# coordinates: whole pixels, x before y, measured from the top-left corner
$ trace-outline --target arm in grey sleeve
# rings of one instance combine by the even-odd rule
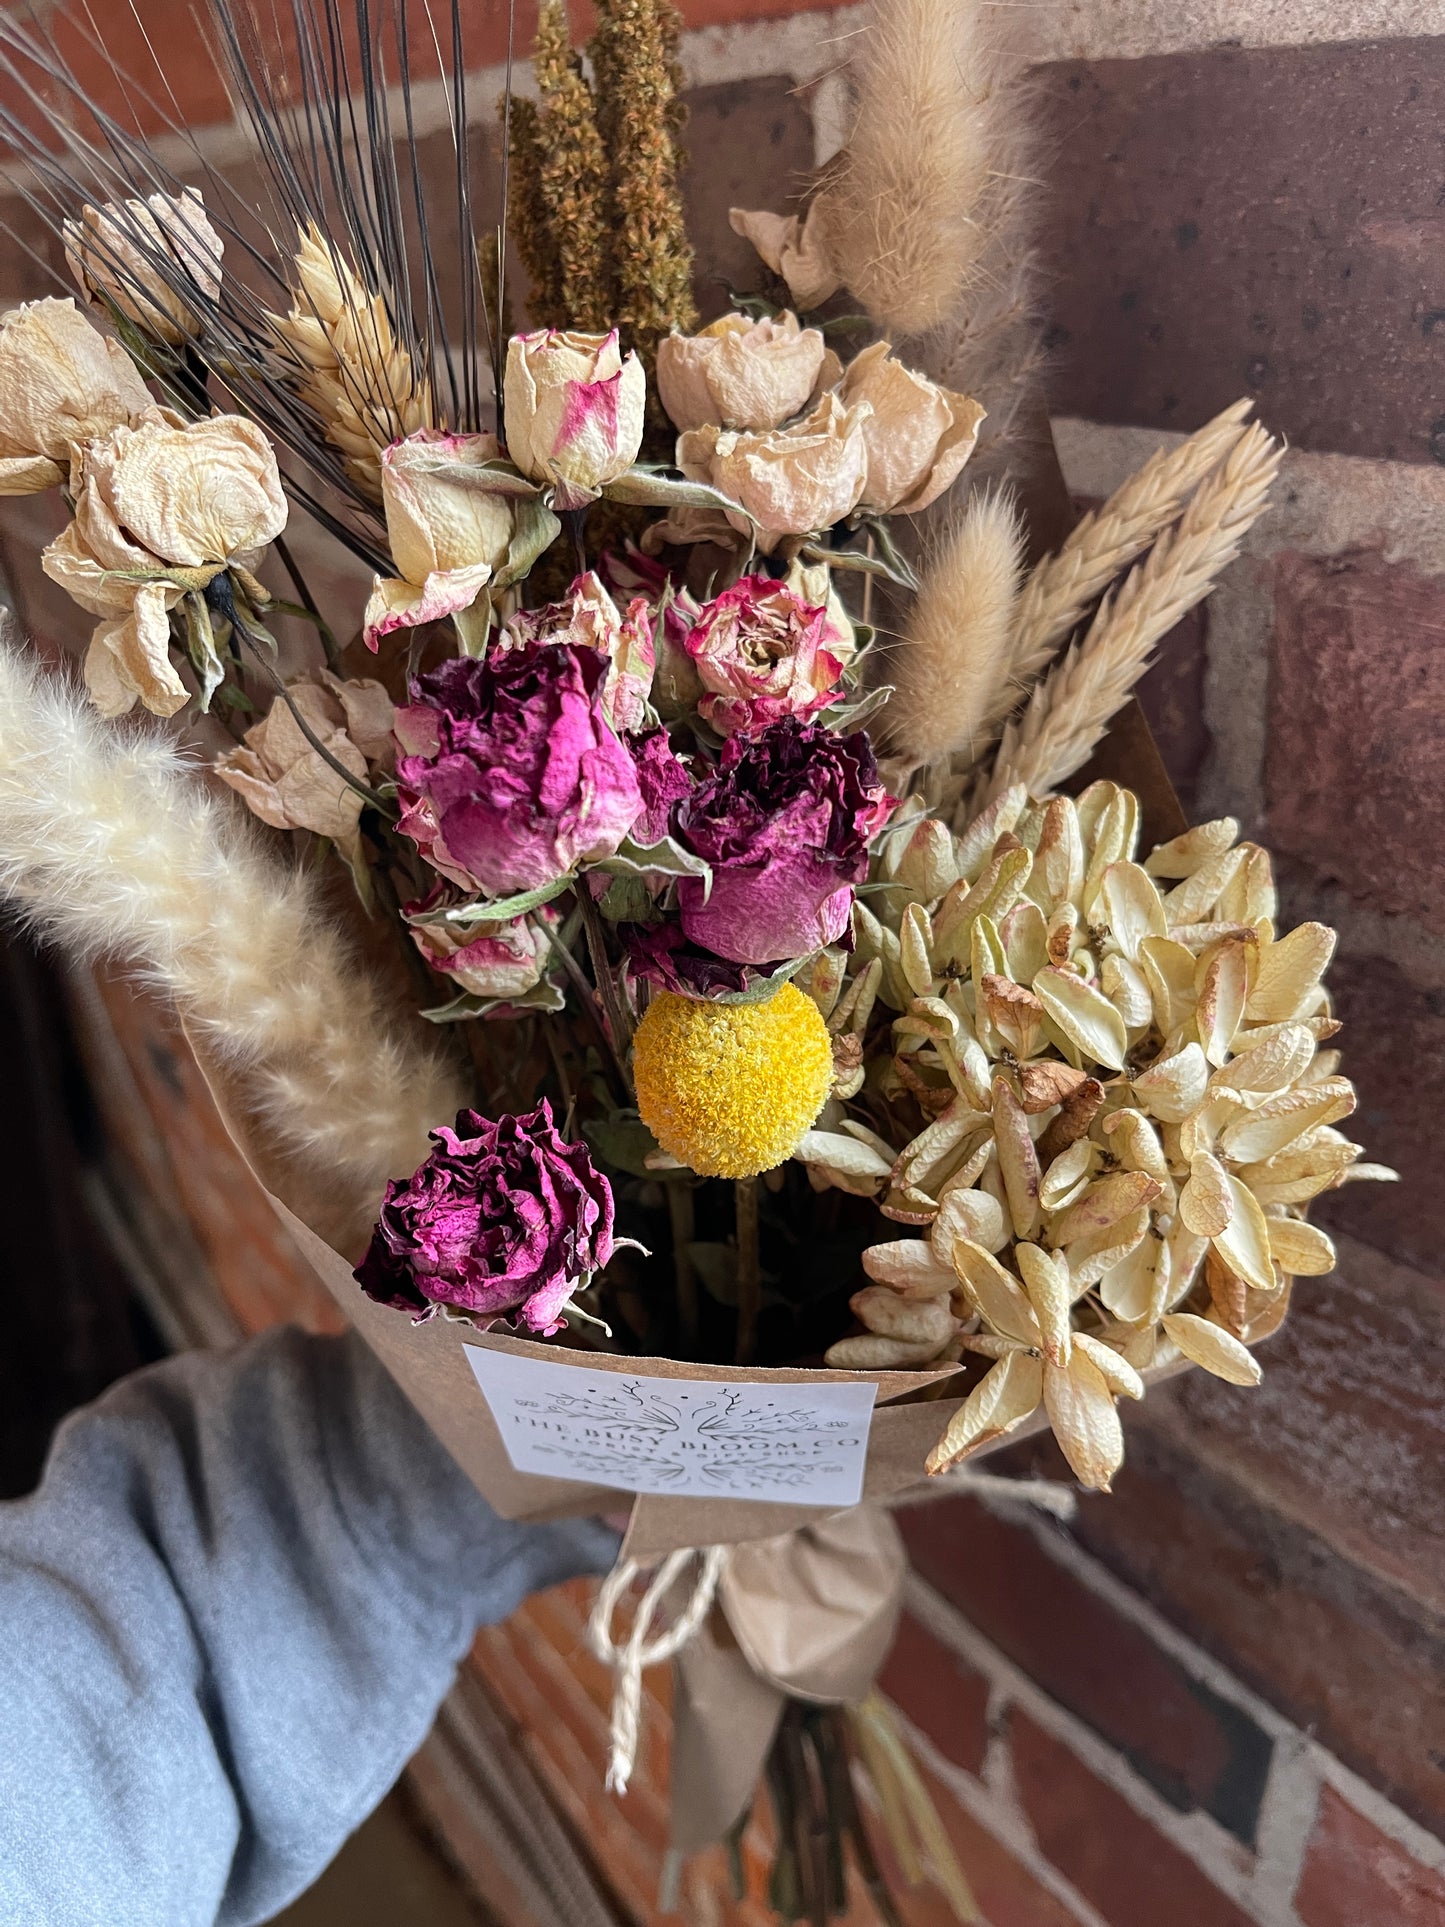
[[[617,1538],[598,1522],[514,1526],[492,1513],[357,1337],[317,1339],[285,1329],[221,1354],[183,1356],[134,1375],[60,1428],[36,1494],[0,1507],[0,1919],[9,1927],[239,1927],[266,1919],[310,1883],[392,1783],[426,1733],[478,1623],[503,1618],[531,1591],[610,1564]]]

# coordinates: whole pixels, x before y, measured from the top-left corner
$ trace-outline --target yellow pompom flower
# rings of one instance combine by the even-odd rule
[[[833,1076],[832,1042],[816,1005],[794,986],[785,983],[766,1003],[743,1005],[701,1001],[666,992],[656,995],[635,1032],[634,1069],[639,1113],[663,1150],[700,1175],[742,1179],[772,1168],[788,1158],[817,1117],[829,1093]]]

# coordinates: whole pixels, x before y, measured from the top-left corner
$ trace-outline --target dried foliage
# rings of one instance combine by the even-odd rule
[[[1321,981],[1335,938],[1318,923],[1276,937],[1277,904],[1269,857],[1228,818],[1200,826],[1138,861],[1139,806],[1128,790],[1097,782],[1076,799],[1033,799],[1016,783],[957,837],[908,809],[875,858],[872,895],[856,906],[852,983],[838,996],[839,1025],[857,1023],[855,987],[891,1011],[891,1062],[870,1072],[866,1114],[810,1133],[799,1150],[815,1183],[872,1198],[907,1234],[863,1253],[870,1284],[851,1299],[864,1333],[833,1346],[827,1363],[858,1370],[978,1356],[991,1362],[929,1459],[937,1472],[1044,1410],[1079,1481],[1106,1490],[1124,1452],[1115,1400],[1144,1395],[1143,1375],[1183,1357],[1234,1383],[1256,1383],[1261,1372],[1248,1347],[1280,1323],[1293,1277],[1327,1272],[1335,1260],[1329,1237],[1303,1220],[1308,1200],[1354,1176],[1389,1177],[1335,1128],[1356,1106],[1335,1054],[1318,1048],[1337,1029]]]
[[[1015,616],[1012,646],[1013,672],[1019,686],[1030,684],[1104,590],[1176,517],[1199,483],[1224,460],[1240,439],[1253,402],[1247,397],[1232,405],[1173,450],[1159,450],[1098,509],[1082,517],[1056,554],[1043,558],[1032,571],[1021,592]]]
[[[514,96],[506,115],[509,152],[508,191],[508,231],[526,270],[529,284],[528,312],[535,325],[554,327],[566,325],[560,257],[553,236],[548,205],[542,187],[543,149],[542,113],[537,103],[523,96]],[[499,102],[499,111],[506,108],[505,100]]]
[[[564,0],[546,0],[539,12],[533,60],[542,103],[537,126],[537,198],[542,211],[543,230],[555,255],[558,313],[564,326],[591,332],[604,332],[615,321],[613,280],[608,259],[610,189],[607,157],[598,125],[597,108],[582,70],[581,59],[571,46]]]
[[[613,198],[612,251],[616,269],[618,298],[614,319],[649,365],[658,340],[674,327],[686,333],[697,325],[697,312],[692,293],[692,250],[684,221],[679,182],[679,155],[675,139],[681,108],[676,51],[678,17],[669,0],[600,0],[596,32],[589,49],[594,70],[599,123],[612,168]]]
[[[910,768],[933,764],[958,753],[974,759],[998,713],[1002,689],[1005,713],[1017,694],[1010,676],[1010,641],[1023,552],[1023,524],[1014,503],[998,493],[977,491],[954,528],[942,539],[925,569],[920,590],[907,615],[904,639],[891,653],[886,676],[893,686],[881,729],[891,753]]]
[[[986,7],[947,0],[881,0],[850,69],[857,102],[852,134],[820,191],[828,248],[845,282],[882,330],[897,335],[922,334],[949,321],[972,288],[1013,191],[1005,186],[1013,146],[994,28]],[[950,369],[949,385],[977,393],[972,383],[954,380]]]

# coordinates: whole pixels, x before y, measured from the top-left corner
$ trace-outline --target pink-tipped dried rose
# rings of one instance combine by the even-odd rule
[[[617,851],[643,805],[632,756],[605,719],[603,700],[608,661],[593,647],[528,643],[486,659],[451,658],[415,679],[412,704],[396,711],[397,777],[403,805],[398,827],[416,842],[427,862],[464,889],[499,897],[540,888],[569,873],[579,861],[597,861]]]
[[[837,700],[837,684],[851,643],[827,608],[811,606],[783,585],[764,575],[744,577],[703,608],[685,644],[705,691],[698,703],[699,714],[723,735],[755,731],[786,716],[804,719]]]
[[[603,335],[545,329],[512,337],[508,344],[504,384],[504,422],[508,454],[523,474],[552,488],[554,505],[561,510],[579,509],[594,500],[604,486],[622,475],[636,459],[643,433],[646,379],[636,353],[621,354],[617,329]]]
[[[411,1179],[390,1182],[369,1250],[354,1276],[372,1299],[426,1317],[441,1303],[487,1317],[514,1312],[520,1325],[543,1335],[559,1330],[565,1302],[589,1275],[605,1266],[613,1253],[614,1200],[607,1179],[596,1170],[585,1146],[561,1138],[546,1100],[533,1113],[492,1121],[469,1109],[430,1134],[435,1148]]]
[[[651,615],[646,597],[633,595],[623,614],[597,573],[589,571],[575,578],[565,598],[532,610],[520,610],[511,616],[493,650],[502,650],[528,641],[592,647],[606,657],[609,665],[603,692],[603,714],[618,733],[639,729],[643,725],[656,662]]]
[[[717,770],[674,807],[678,841],[713,867],[710,892],[698,880],[683,878],[677,886],[681,928],[690,942],[720,958],[755,966],[798,958],[838,939],[847,927],[855,885],[867,876],[869,842],[886,821],[894,803],[882,786],[866,732],[839,737],[823,727],[786,718],[745,739],[733,735],[725,742]]]
[[[442,911],[459,899],[441,883],[422,902],[407,906],[412,939],[429,966],[454,980],[460,989],[483,999],[502,1000],[521,997],[538,985],[553,954],[547,928],[555,913],[545,904],[528,916],[481,925],[468,932],[458,932],[447,923]]]

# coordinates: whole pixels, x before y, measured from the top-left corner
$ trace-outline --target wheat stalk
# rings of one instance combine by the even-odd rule
[[[1219,465],[1244,434],[1244,423],[1253,405],[1248,397],[1231,405],[1174,450],[1159,450],[1098,509],[1082,518],[1057,553],[1041,559],[1024,585],[1015,611],[1011,669],[1014,689],[1025,687],[1046,666],[1056,648],[1115,577],[1171,523],[1200,482]]]
[[[159,732],[104,724],[68,680],[44,674],[9,637],[0,636],[0,890],[35,927],[78,956],[113,955],[174,1001],[204,1046],[240,1078],[270,1150],[299,1161],[330,1192],[330,1222],[350,1236],[371,1220],[387,1178],[413,1171],[426,1153],[428,1128],[450,1119],[465,1097],[459,1080],[442,1060],[399,1030],[375,981],[356,963],[327,915],[315,880],[270,856],[244,813],[209,792],[175,743]]]
[[[289,314],[268,317],[291,362],[291,383],[321,419],[327,439],[343,454],[348,473],[373,500],[381,501],[380,458],[387,446],[420,428],[435,426],[431,386],[424,374],[418,374],[406,349],[398,341],[384,300],[369,291],[315,225],[300,232],[295,264],[300,287]]]
[[[1046,794],[1086,763],[1111,720],[1147,667],[1153,646],[1206,595],[1263,509],[1284,450],[1257,424],[1243,432],[1220,466],[1203,479],[1176,527],[1161,536],[1144,562],[1130,573],[1116,596],[1106,596],[1084,636],[1035,687],[1026,711],[1005,730],[987,784],[973,802],[980,808],[1013,782],[1023,782],[1034,795]]]
[[[890,657],[887,675],[893,687],[881,726],[891,752],[911,768],[935,763],[959,751],[977,755],[995,689],[1007,662],[1012,616],[1022,564],[1024,528],[1014,503],[996,492],[978,491],[971,498],[965,513],[943,540],[925,570],[921,588],[909,612],[903,638]]]

